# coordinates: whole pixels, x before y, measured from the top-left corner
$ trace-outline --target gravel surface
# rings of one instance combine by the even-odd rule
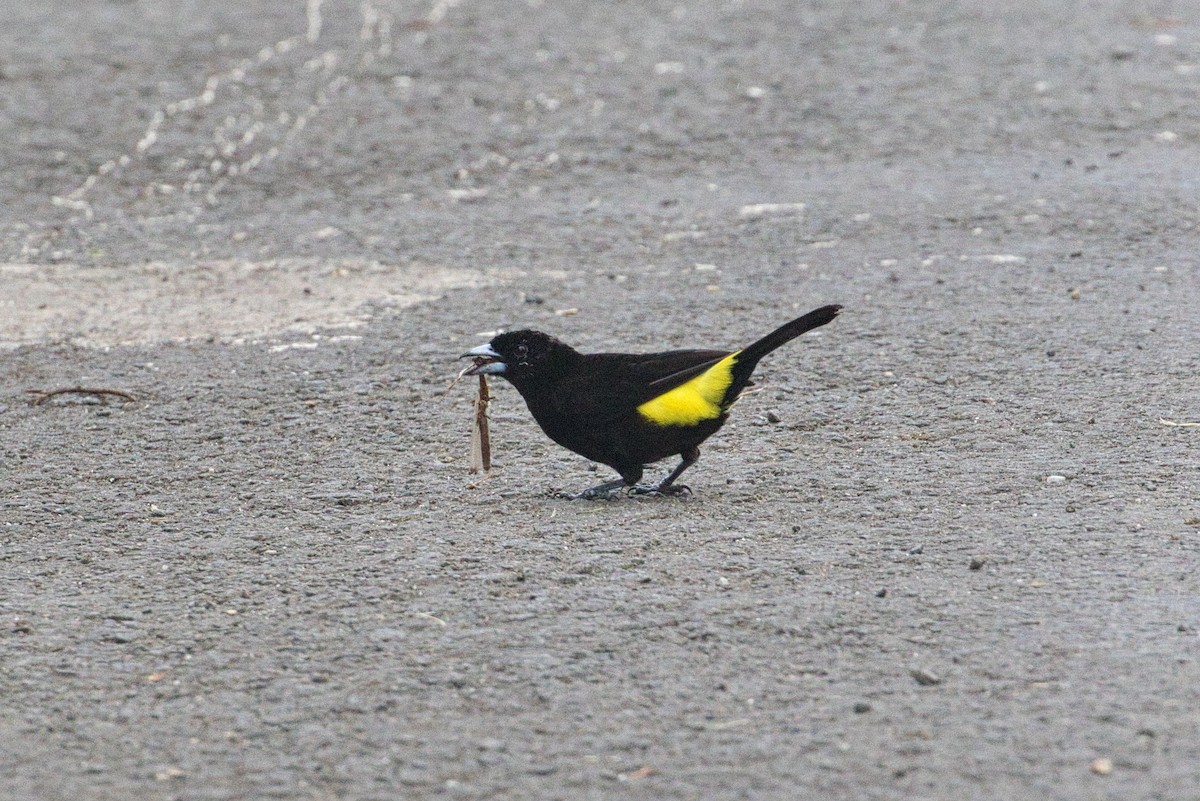
[[[767,0],[707,4],[341,0],[10,2],[0,54],[0,799],[965,799],[1200,799],[1200,204],[1200,19],[1187,3],[801,3]],[[825,302],[846,305],[840,319],[776,352],[688,478],[694,498],[569,502],[551,496],[610,478],[542,436],[513,390],[497,381],[491,417],[495,468],[483,481],[467,472],[472,383],[448,389],[459,354],[502,326],[535,325],[587,351],[739,346]],[[133,395],[37,394],[81,385]]]

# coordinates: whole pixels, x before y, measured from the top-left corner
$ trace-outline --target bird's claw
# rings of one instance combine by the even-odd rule
[[[559,491],[551,493],[551,497],[564,500],[614,500],[622,495],[672,497],[687,497],[693,494],[691,488],[685,485],[675,484],[664,486],[658,484],[636,484],[638,485],[612,487],[603,485],[591,488],[578,493],[570,493]]]
[[[668,497],[686,497],[693,494],[691,488],[685,485],[673,484],[665,486],[659,485],[643,485],[639,484],[628,489],[630,495],[654,495]]]
[[[564,500],[612,500],[624,491],[623,487],[612,488],[598,487],[593,487],[578,493],[571,493],[560,491],[551,493],[552,498]]]
[[[558,493],[557,497],[569,500],[613,500],[620,495],[620,490],[594,491],[590,490],[575,494],[563,493]]]

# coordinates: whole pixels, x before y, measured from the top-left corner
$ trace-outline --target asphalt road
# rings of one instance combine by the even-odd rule
[[[1200,799],[1200,232],[1200,20],[1188,3],[800,3],[765,0],[708,4],[339,0],[71,2],[6,3],[0,55],[0,799],[64,799],[1163,799]],[[448,389],[458,354],[501,326],[536,325],[588,351],[740,346],[810,307],[837,302],[843,317],[769,357],[752,394],[687,475],[693,498],[566,502],[551,496],[609,478],[543,438],[512,389],[497,383],[492,422],[496,467],[484,481],[466,472],[472,387]],[[134,398],[64,393],[34,405],[31,391],[79,386],[121,390]]]

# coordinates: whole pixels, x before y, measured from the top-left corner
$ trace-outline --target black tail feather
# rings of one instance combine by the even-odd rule
[[[732,371],[734,379],[731,389],[738,392],[748,384],[750,376],[759,361],[767,354],[806,332],[831,322],[843,308],[839,305],[827,305],[812,311],[784,325],[742,350],[738,355]]]

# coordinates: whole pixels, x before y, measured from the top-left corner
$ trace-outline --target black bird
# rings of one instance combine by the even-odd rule
[[[465,372],[469,375],[490,374],[503,376],[520,392],[537,423],[553,441],[589,459],[613,467],[622,478],[588,489],[573,498],[608,497],[612,492],[629,486],[635,493],[686,494],[690,489],[674,483],[699,457],[699,445],[724,425],[730,408],[749,384],[752,372],[762,357],[803,333],[833,321],[842,307],[830,304],[795,319],[742,350],[733,352],[710,350],[678,350],[646,354],[582,354],[548,334],[532,330],[506,332],[462,355],[481,362]],[[678,454],[683,461],[658,485],[639,485],[645,465]]]

